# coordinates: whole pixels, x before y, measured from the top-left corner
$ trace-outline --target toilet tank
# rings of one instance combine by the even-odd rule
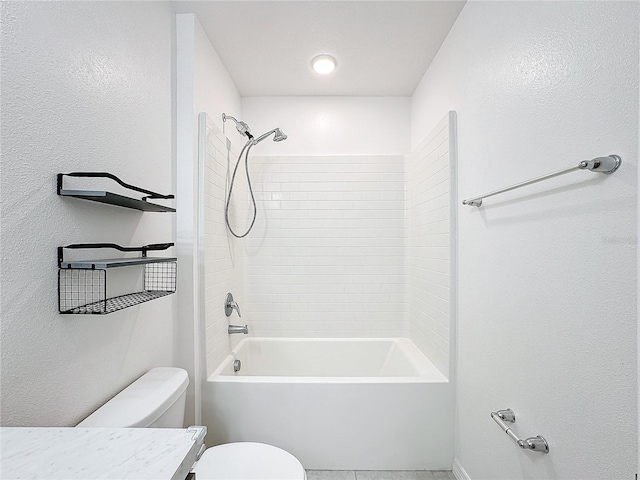
[[[179,368],[159,367],[151,370],[138,379],[77,425],[78,427],[149,428],[161,427],[174,428],[183,428],[185,407],[186,389],[189,382],[187,371]]]

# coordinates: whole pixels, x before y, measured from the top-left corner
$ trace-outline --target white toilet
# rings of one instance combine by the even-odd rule
[[[177,368],[161,367],[152,369],[80,423],[77,427],[153,428],[157,427],[182,428],[184,419],[186,388],[189,382],[187,371]],[[195,466],[196,480],[306,480],[306,473],[300,462],[291,454],[279,448],[261,443],[239,442],[221,445],[209,448],[205,451]]]

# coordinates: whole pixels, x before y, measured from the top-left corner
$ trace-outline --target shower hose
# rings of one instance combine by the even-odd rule
[[[244,146],[239,155],[232,176],[225,206],[225,222],[228,229],[233,236],[237,238],[243,238],[249,234],[255,223],[257,215],[257,209],[248,168],[248,161],[250,149],[254,145],[253,140],[250,139]],[[251,199],[253,208],[253,217],[251,223],[248,228],[243,234],[239,234],[234,231],[230,224],[229,217],[229,208],[233,189],[237,171],[242,159],[244,153],[245,161],[245,170]]]

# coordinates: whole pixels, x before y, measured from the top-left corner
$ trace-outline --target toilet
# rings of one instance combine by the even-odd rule
[[[182,428],[184,420],[186,389],[189,382],[187,371],[179,368],[161,367],[149,371],[80,423],[77,427],[146,428]],[[300,462],[291,454],[277,447],[261,443],[247,442],[236,442],[208,448],[202,455],[193,469],[196,475],[196,480],[306,480],[306,473]]]

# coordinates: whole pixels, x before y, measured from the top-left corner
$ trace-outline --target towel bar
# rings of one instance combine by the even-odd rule
[[[594,172],[606,174],[611,174],[615,172],[621,164],[621,158],[616,155],[610,155],[608,156],[595,158],[589,161],[581,161],[578,165],[559,171],[545,175],[498,190],[479,196],[469,199],[463,200],[461,204],[466,205],[480,207],[483,203],[483,199],[519,188],[568,173],[579,170],[588,170]]]

